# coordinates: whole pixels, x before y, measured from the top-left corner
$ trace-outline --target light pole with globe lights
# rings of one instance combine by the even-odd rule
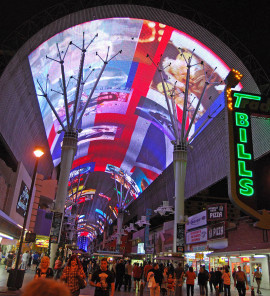
[[[16,260],[15,269],[10,271],[10,273],[8,281],[8,287],[11,289],[20,289],[23,281],[24,274],[24,270],[22,275],[19,276],[18,270],[20,259],[21,252],[24,239],[24,235],[28,218],[29,211],[31,202],[31,199],[35,182],[37,170],[38,165],[40,157],[41,157],[45,154],[44,153],[41,147],[36,147],[33,153],[35,153],[34,154],[36,158],[35,165],[32,178],[29,194],[29,197],[26,210],[24,217],[23,227],[21,232],[19,248],[18,248]]]

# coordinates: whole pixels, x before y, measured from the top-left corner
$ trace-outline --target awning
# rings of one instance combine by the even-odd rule
[[[176,256],[164,256],[160,257],[153,258],[156,260],[177,260],[181,261],[179,260],[184,260],[184,257]]]
[[[21,229],[17,223],[6,214],[2,211],[0,209],[0,232],[2,232],[2,233],[10,236],[16,239],[19,239],[21,234]]]
[[[233,251],[225,252],[227,251],[221,252],[212,252],[211,254],[207,254],[208,257],[222,257],[239,256],[251,255],[264,254],[270,254],[270,249],[257,249],[255,250],[247,250],[237,251]]]
[[[111,252],[113,253],[101,252],[99,253],[94,253],[91,255],[97,256],[112,257],[117,257],[122,258],[123,256],[122,254],[118,254]]]

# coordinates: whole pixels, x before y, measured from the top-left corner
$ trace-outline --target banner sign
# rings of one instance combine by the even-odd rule
[[[145,228],[144,239],[144,243],[145,251],[147,254],[152,253],[148,250],[151,249],[149,239],[149,225],[146,225]],[[152,210],[150,209],[146,209],[146,221],[148,222],[150,221],[151,213],[152,215]]]
[[[200,229],[192,231],[186,233],[186,244],[193,244],[207,241],[207,227],[205,227]]]
[[[196,228],[203,226],[207,224],[206,211],[207,210],[205,210],[188,218],[188,221],[186,225],[186,230],[188,230]]]
[[[51,228],[50,237],[50,243],[58,243],[59,241],[60,234],[63,214],[59,212],[54,212],[52,224]]]
[[[208,240],[218,239],[225,238],[225,222],[223,222],[221,223],[215,224],[208,226]]]
[[[177,232],[176,247],[176,251],[181,253],[184,252],[185,236],[185,224],[181,223],[177,223]]]
[[[218,221],[227,219],[227,204],[225,203],[221,203],[223,204],[208,205],[207,208],[207,221]]]
[[[231,202],[248,215],[257,219],[256,226],[263,229],[270,229],[270,214],[264,209],[261,214],[258,210],[257,205],[258,189],[254,187],[256,178],[255,173],[255,164],[254,160],[269,152],[269,136],[270,98],[265,97],[255,94],[251,94],[233,91],[229,86],[226,90],[227,111],[226,115],[229,133],[229,154],[230,160],[228,168],[228,181],[229,195]],[[263,151],[262,147],[268,147]]]

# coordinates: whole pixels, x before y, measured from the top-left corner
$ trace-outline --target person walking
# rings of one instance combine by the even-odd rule
[[[203,267],[201,265],[200,270],[198,276],[198,282],[200,289],[200,295],[205,295],[205,289],[207,282],[206,275]]]
[[[161,287],[161,292],[162,296],[166,296],[167,294],[167,287],[168,273],[168,269],[166,266],[163,271],[163,277]]]
[[[173,276],[174,278],[175,274],[175,269],[172,263],[170,263],[168,267],[168,274],[170,274],[170,272]]]
[[[106,258],[102,258],[100,266],[100,269],[94,272],[91,279],[90,284],[91,286],[95,287],[95,291],[94,296],[114,296],[115,286],[114,281],[114,277],[112,272],[108,270],[108,263]]]
[[[31,269],[32,259],[32,251],[30,251],[29,256],[28,264],[26,265],[28,265],[28,269]]]
[[[49,267],[50,263],[50,261],[49,257],[45,256],[43,256],[40,263],[40,267],[36,269],[36,273],[34,277],[34,279],[41,278],[53,278],[54,274],[52,268]]]
[[[127,291],[127,288],[129,293],[131,290],[131,281],[133,268],[130,261],[127,261],[127,264],[125,266],[125,276],[124,291]]]
[[[168,275],[167,282],[167,290],[168,296],[173,296],[175,291],[175,282],[176,282],[171,273]]]
[[[14,258],[14,254],[13,252],[9,252],[6,257],[6,261],[5,259],[6,264],[5,268],[6,270],[10,270],[12,266],[12,263]]]
[[[234,286],[237,288],[239,296],[245,296],[246,294],[246,285],[248,285],[247,279],[245,273],[241,270],[241,266],[238,266],[238,270],[235,274]]]
[[[205,266],[206,265],[202,266],[204,271],[206,281],[205,286],[205,292],[206,296],[208,296],[208,285],[209,277],[209,273],[206,269]]]
[[[191,296],[194,296],[194,287],[196,276],[195,272],[193,271],[193,267],[189,267],[189,270],[187,271],[185,275],[186,279],[187,296],[190,296],[190,292],[191,292]]]
[[[60,277],[62,267],[63,261],[62,263],[61,257],[58,257],[56,261],[55,262],[54,268],[55,272],[55,279],[59,279]]]
[[[236,269],[237,268],[233,268],[232,277],[235,282]]]
[[[146,284],[147,280],[148,272],[154,267],[152,266],[150,261],[148,261],[148,262],[144,267],[144,272],[143,270],[144,277],[144,281]]]
[[[36,252],[31,256],[33,257],[32,262],[31,270],[36,270],[39,264],[40,260],[39,261],[39,256],[38,252]]]
[[[79,296],[80,294],[81,284],[83,280],[84,282],[85,287],[86,285],[85,278],[86,276],[83,270],[82,264],[76,255],[72,255],[68,261],[67,265],[64,269],[61,278],[61,280],[65,281],[70,290],[72,294],[72,296]]]
[[[116,260],[113,260],[112,267],[111,265],[111,270],[110,270],[113,274],[115,278],[116,275]]]
[[[115,286],[115,290],[120,291],[121,287],[123,284],[123,280],[125,273],[125,266],[122,259],[120,259],[116,265],[115,270],[116,268],[116,276],[115,274],[116,279]]]
[[[220,282],[219,285],[219,291],[221,292],[225,291],[224,290],[223,275],[225,271],[225,267],[224,266],[220,268],[221,276]]]
[[[224,272],[222,276],[224,287],[224,296],[231,296],[230,287],[231,282],[230,277],[230,275],[228,267],[225,267],[225,268]]]
[[[29,260],[30,254],[29,256],[29,251],[27,251],[23,253],[22,258],[21,269],[26,270],[27,270],[27,268]]]
[[[215,275],[215,289],[218,285],[220,290],[221,287],[222,285],[222,274],[219,268],[216,268]]]
[[[261,294],[260,288],[262,276],[262,274],[259,270],[259,268],[257,268],[254,273],[253,277],[253,281],[254,283],[254,278],[256,279],[257,287],[257,293],[260,294]]]
[[[215,290],[215,284],[216,282],[215,277],[215,273],[213,268],[212,268],[209,274],[209,281],[210,291],[213,292],[213,286],[214,288],[214,292]]]
[[[134,288],[134,290],[135,292],[138,286],[138,291],[140,287],[140,282],[142,271],[139,265],[139,263],[134,263],[133,272]]]
[[[159,267],[158,263],[155,263],[153,268],[148,272],[147,280],[148,282],[154,278],[153,285],[151,285],[150,290],[150,296],[160,296],[160,288],[162,284],[163,276],[161,271],[159,268]]]
[[[184,270],[181,263],[178,263],[177,269],[176,267],[174,270],[174,276],[173,276],[175,279],[175,294],[178,296],[182,295],[182,288],[184,277]]]

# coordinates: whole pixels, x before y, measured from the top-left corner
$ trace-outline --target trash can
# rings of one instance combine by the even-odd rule
[[[7,283],[7,287],[11,290],[17,290],[21,288],[23,283],[24,278],[25,270],[18,270],[12,269],[8,271],[9,273],[9,275]]]

